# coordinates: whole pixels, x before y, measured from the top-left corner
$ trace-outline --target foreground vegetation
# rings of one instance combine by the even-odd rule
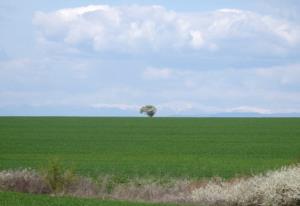
[[[40,169],[52,158],[60,158],[66,166],[84,175],[116,174],[122,177],[132,176],[177,177],[190,177],[197,178],[217,176],[232,177],[238,174],[246,174],[255,173],[297,162],[300,156],[300,118],[152,118],[103,118],[51,117],[0,117],[0,170],[7,169],[30,167]]]
[[[108,190],[108,181],[99,181],[86,177],[74,176],[70,180],[69,175],[65,176],[65,172],[61,170],[63,177],[56,173],[51,173],[57,177],[63,178],[56,178],[55,182],[49,182],[49,176],[32,170],[12,171],[4,171],[0,172],[0,191],[14,191],[38,194],[48,194],[56,196],[65,196],[93,198],[98,198],[99,203],[103,200],[109,199],[142,202],[177,203],[181,205],[194,204],[201,204],[209,206],[227,206],[231,205],[240,206],[258,205],[267,206],[271,205],[276,206],[287,206],[300,205],[300,164],[286,167],[273,171],[249,177],[242,177],[226,180],[219,178],[213,178],[209,180],[195,181],[182,181],[174,179],[172,184],[163,184],[155,181],[135,180],[125,183],[118,183]],[[14,193],[7,193],[5,200],[19,201],[19,199],[14,197]],[[38,195],[31,199],[35,202],[40,199]],[[84,201],[73,199],[78,203]],[[63,205],[68,203],[60,200]],[[105,201],[102,204],[110,203],[114,203]],[[26,200],[24,204],[29,204]],[[62,187],[57,188],[58,184]],[[92,203],[88,201],[85,203]]]
[[[66,206],[70,205],[75,206],[127,206],[172,206],[172,204],[154,204],[140,203],[136,203],[120,201],[113,201],[94,199],[73,198],[71,197],[51,197],[43,195],[34,195],[26,194],[11,192],[0,192],[0,205],[3,206]]]

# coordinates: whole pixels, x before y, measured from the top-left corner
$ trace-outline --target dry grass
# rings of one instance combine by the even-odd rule
[[[100,177],[96,180],[91,178],[71,175],[71,177],[65,178],[65,171],[55,172],[58,177],[51,176],[49,184],[49,173],[39,173],[33,170],[25,169],[24,170],[16,171],[9,170],[0,172],[0,190],[7,191],[12,191],[42,194],[53,194],[61,196],[64,195],[80,197],[91,197],[105,199],[111,199],[126,200],[148,202],[185,202],[186,198],[189,194],[189,182],[181,180],[170,180],[166,183],[161,183],[153,178],[149,179],[132,179],[124,181],[121,181],[114,176],[106,176]],[[57,178],[58,184],[52,181]]]
[[[23,169],[25,170],[15,171],[10,170],[6,171],[1,171],[0,174],[0,189],[2,190],[6,190],[19,192],[36,193],[38,194],[49,193],[51,192],[51,188],[47,185],[42,176],[33,170],[27,169]]]
[[[187,201],[187,196],[189,196],[189,181],[177,180],[163,185],[159,183],[155,182],[135,184],[136,183],[131,183],[117,186],[111,195],[111,197],[115,199],[134,200],[138,201],[157,202],[164,202],[183,203]]]

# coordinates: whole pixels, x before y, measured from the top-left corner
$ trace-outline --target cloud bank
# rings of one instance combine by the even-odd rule
[[[88,48],[94,51],[135,52],[149,51],[156,52],[163,50],[176,51],[180,50],[195,51],[235,50],[239,50],[235,53],[242,52],[254,53],[258,51],[279,54],[284,53],[299,46],[300,42],[300,26],[292,22],[266,15],[262,15],[255,12],[235,9],[222,9],[214,11],[204,12],[180,12],[169,10],[161,6],[137,6],[139,5],[127,6],[91,5],[89,6],[63,9],[51,12],[36,12],[33,21],[38,28],[40,36],[40,40],[46,42],[56,42],[73,47],[80,48]],[[235,42],[238,42],[238,46],[235,46]]]

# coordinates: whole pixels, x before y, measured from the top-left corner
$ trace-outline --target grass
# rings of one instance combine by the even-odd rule
[[[189,177],[196,178],[216,176],[231,177],[237,174],[246,174],[259,172],[275,168],[298,161],[300,157],[300,118],[99,118],[65,117],[0,117],[0,169],[27,167],[40,168],[47,163],[49,159],[58,158],[62,160],[65,165],[84,175],[113,174],[121,176]]]
[[[171,205],[176,206],[173,204],[152,204],[140,203],[136,203],[121,201],[111,201],[107,200],[89,199],[78,198],[66,197],[51,197],[44,195],[34,195],[26,194],[11,192],[0,192],[0,205],[3,206],[42,206],[40,205],[47,206],[64,206],[68,205],[77,206],[173,206]]]

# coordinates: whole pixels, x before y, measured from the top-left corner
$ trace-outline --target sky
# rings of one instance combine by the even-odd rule
[[[92,0],[68,0],[64,1],[32,0],[23,1],[11,0],[1,0],[0,5],[0,115],[24,115],[127,116],[140,116],[139,108],[144,105],[151,104],[156,106],[158,110],[157,116],[211,116],[219,114],[255,114],[265,116],[272,115],[287,116],[300,114],[300,0],[284,0],[246,1],[242,0],[186,1],[175,0],[171,1],[157,0],[153,1],[119,0],[112,1]]]

